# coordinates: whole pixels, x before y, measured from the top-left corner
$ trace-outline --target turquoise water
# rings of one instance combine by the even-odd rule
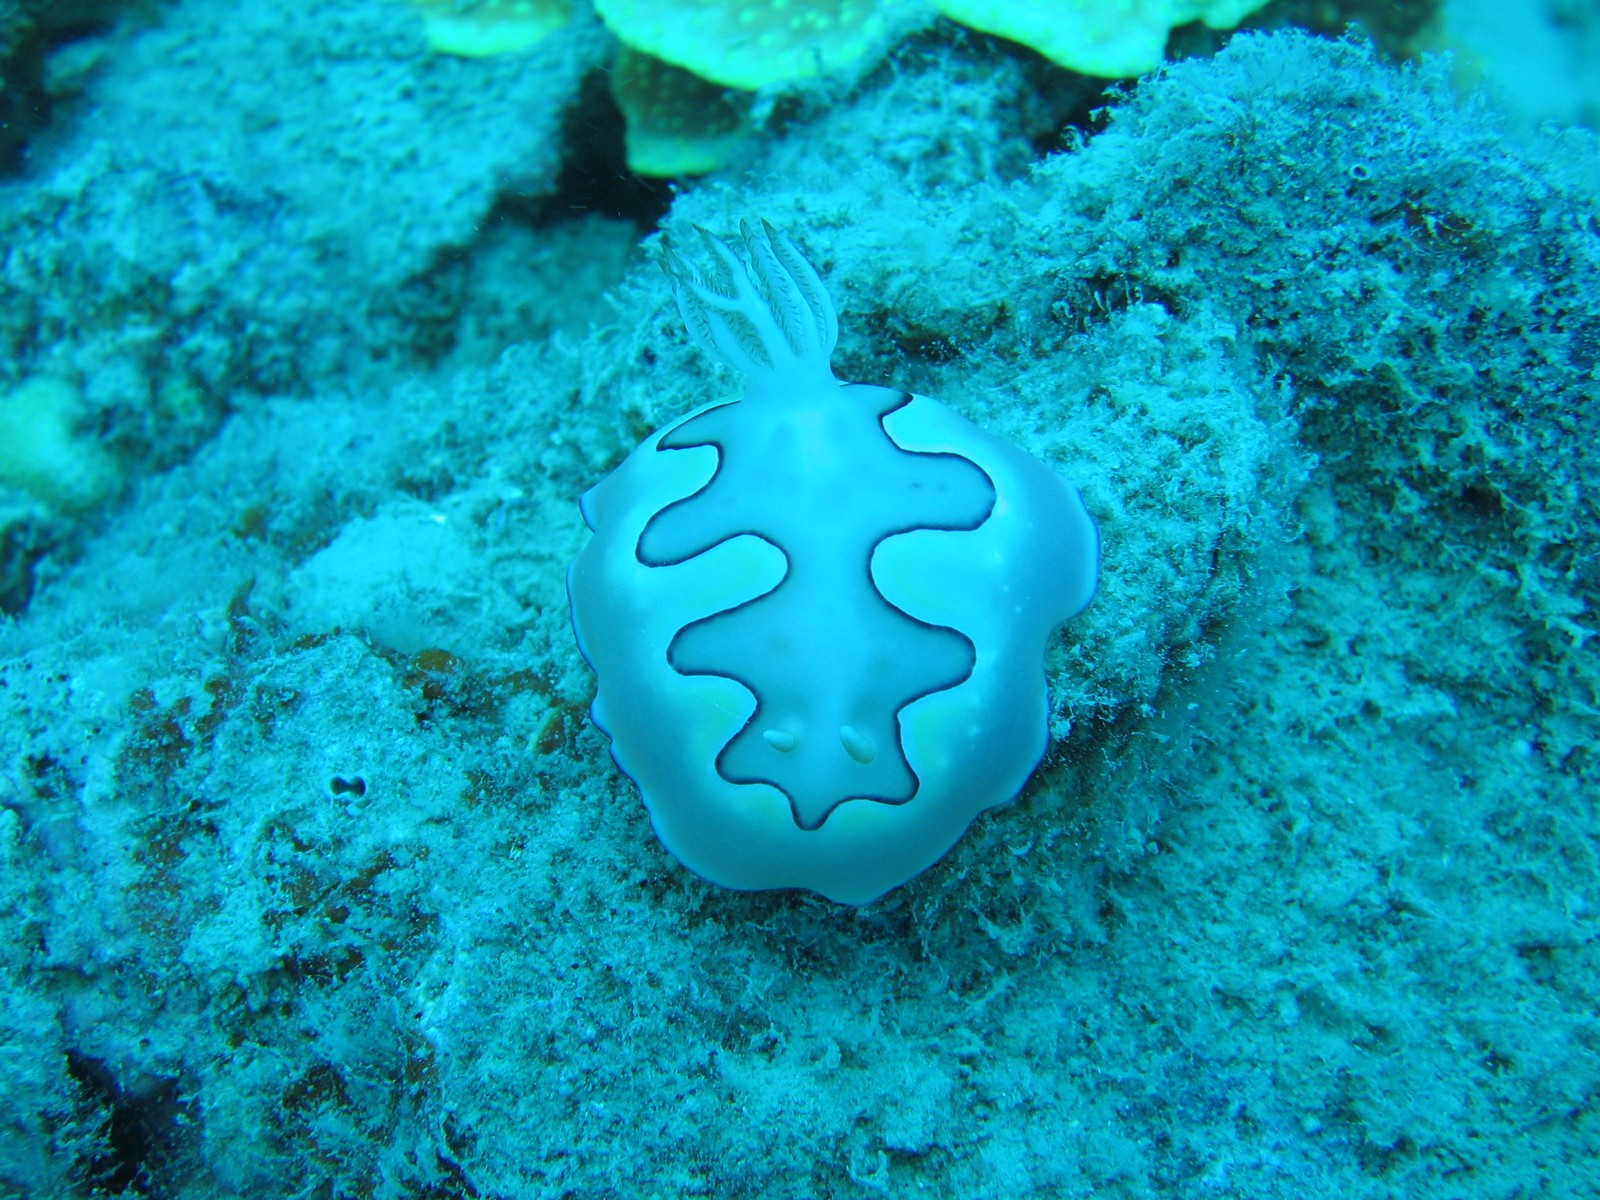
[[[689,85],[661,105],[710,137],[720,166],[674,183],[630,172],[613,35],[584,12],[519,52],[469,58],[430,50],[420,14],[392,0],[345,0],[302,9],[184,0],[160,6],[4,14],[6,171],[0,185],[0,608],[0,1195],[24,1197],[1584,1197],[1599,1192],[1595,600],[1600,251],[1593,97],[1556,87],[1519,41],[1509,74],[1487,50],[1395,65],[1410,34],[1365,19],[1382,48],[1293,31],[1288,10],[1235,38],[1180,29],[1169,67],[1110,93],[1015,44],[916,19],[853,65],[752,98]],[[1049,749],[1017,800],[982,815],[939,862],[868,905],[706,884],[669,853],[587,713],[595,682],[573,639],[564,574],[589,537],[576,502],[651,432],[744,386],[689,339],[659,257],[758,216],[789,232],[838,307],[837,375],[933,397],[1076,484],[1100,534],[1098,592],[1046,645]],[[1593,36],[1580,13],[1561,32],[1564,53]]]

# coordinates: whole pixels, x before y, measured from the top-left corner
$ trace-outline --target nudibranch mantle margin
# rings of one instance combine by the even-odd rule
[[[838,335],[834,307],[817,273],[783,233],[742,222],[740,247],[699,230],[715,267],[705,276],[669,250],[664,259],[685,324],[699,346],[746,374],[744,395],[704,405],[653,434],[580,502],[593,535],[567,572],[574,633],[598,680],[590,717],[611,740],[613,760],[638,786],[658,837],[680,862],[710,882],[737,889],[807,888],[841,903],[866,904],[940,860],[980,812],[1014,798],[1040,762],[1048,742],[1044,648],[1055,628],[1088,605],[1098,582],[1099,534],[1077,491],[1042,463],[927,397],[834,379],[829,361]]]

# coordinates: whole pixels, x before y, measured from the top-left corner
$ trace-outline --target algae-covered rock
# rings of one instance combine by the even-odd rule
[[[124,0],[0,0],[0,168],[12,164],[16,155],[46,119],[56,87],[48,77],[48,57],[56,43],[106,25],[125,10],[135,7]]]
[[[463,60],[430,53],[416,12],[391,0],[334,0],[297,9],[291,20],[273,5],[189,0],[147,9],[112,28],[82,23],[85,7],[52,7],[50,28],[78,35],[59,49],[38,33],[27,48],[62,91],[29,142],[28,172],[0,180],[0,353],[18,378],[70,378],[82,398],[76,426],[95,431],[73,447],[99,446],[134,477],[169,467],[212,435],[229,412],[277,395],[416,369],[440,355],[438,327],[455,325],[469,284],[457,264],[505,194],[531,201],[555,192],[562,163],[564,110],[604,49],[593,18],[562,26],[521,56]],[[54,487],[57,510],[88,511],[108,487],[62,481],[55,467],[36,468],[46,425],[28,421],[28,439],[6,444],[7,473],[37,492]],[[5,555],[7,563],[31,562],[43,531],[33,528],[27,554]]]

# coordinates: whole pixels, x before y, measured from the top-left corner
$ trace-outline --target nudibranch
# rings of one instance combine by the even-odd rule
[[[706,880],[735,889],[807,888],[841,903],[866,904],[940,860],[980,812],[1013,799],[1042,760],[1048,741],[1044,649],[1055,628],[1088,605],[1097,584],[1098,532],[1076,489],[1045,465],[931,399],[888,388],[839,382],[830,371],[838,318],[820,277],[788,238],[767,223],[741,225],[741,247],[700,231],[715,266],[704,275],[669,250],[663,261],[692,339],[746,375],[744,395],[703,405],[653,434],[580,502],[592,536],[567,573],[574,634],[598,681],[590,717],[610,739],[614,762],[637,784],[658,837],[679,861]]]

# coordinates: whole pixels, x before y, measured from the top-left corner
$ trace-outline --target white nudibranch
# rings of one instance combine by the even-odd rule
[[[567,573],[577,643],[599,679],[590,716],[611,741],[614,761],[638,786],[659,839],[688,868],[713,883],[737,889],[808,888],[841,903],[865,904],[941,859],[980,812],[1013,799],[1038,765],[1048,744],[1044,648],[1055,628],[1088,605],[1097,585],[1098,533],[1076,489],[1040,462],[925,396],[835,380],[829,362],[838,332],[834,307],[818,275],[790,240],[766,222],[741,225],[741,247],[700,231],[715,268],[704,275],[669,250],[663,261],[691,336],[748,377],[744,395],[704,405],[653,434],[580,502],[593,536]]]

